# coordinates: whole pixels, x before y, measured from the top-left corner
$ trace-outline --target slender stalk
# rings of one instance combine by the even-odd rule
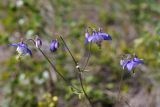
[[[118,93],[117,101],[120,102],[121,92],[121,86],[123,81],[124,71],[124,69],[121,74],[120,80],[119,84]]]
[[[67,49],[72,58],[74,63],[77,69],[77,66],[79,69],[78,63],[75,59],[73,55],[67,45],[62,36],[59,35],[60,38]],[[74,71],[76,74],[77,77],[77,74],[75,71],[77,70],[74,70]]]
[[[119,85],[118,94],[117,101],[120,102],[121,98],[121,87],[123,82],[124,70],[123,70],[121,74],[120,82]],[[129,101],[125,101],[125,103],[126,103],[128,107],[131,107],[128,102]]]
[[[59,35],[60,38],[64,44],[72,58],[76,66],[78,65],[78,64],[73,55],[68,47],[66,43],[62,37],[62,36]]]
[[[95,107],[94,106],[86,92],[84,88],[82,77],[82,73],[81,75],[82,72],[78,65],[78,64],[76,60],[70,50],[63,38],[63,37],[59,35],[60,38],[64,44],[68,51],[73,60],[73,61],[75,64],[75,65],[79,72],[78,75],[81,87],[83,92],[91,107]]]
[[[91,44],[88,45],[90,45],[89,48],[89,55],[88,55],[86,63],[83,68],[82,71],[83,72],[87,66],[91,55]]]
[[[86,92],[83,85],[82,74],[81,73],[83,72],[79,72],[79,78],[81,86],[82,89],[85,96],[89,102],[91,106],[91,107],[95,107],[94,106]]]
[[[80,92],[80,90],[75,87],[69,82],[68,82],[64,76],[58,71],[54,65],[50,60],[46,54],[39,48],[38,47],[39,50],[45,58],[49,63],[54,70],[66,83],[73,88]]]

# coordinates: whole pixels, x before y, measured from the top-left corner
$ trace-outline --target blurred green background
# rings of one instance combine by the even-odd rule
[[[83,64],[83,61],[86,57],[86,50],[84,45],[85,31],[87,27],[99,27],[103,28],[103,31],[109,33],[112,37],[112,42],[103,42],[100,50],[96,45],[93,45],[91,58],[85,72],[83,73],[83,77],[86,90],[91,99],[94,103],[96,107],[127,107],[124,100],[117,104],[115,100],[118,93],[118,89],[121,73],[123,71],[119,64],[120,59],[122,55],[127,53],[136,54],[145,61],[144,65],[139,66],[136,70],[135,74],[129,73],[125,70],[124,80],[121,89],[122,94],[132,107],[160,107],[160,71],[159,73],[160,58],[160,0],[1,0],[0,3],[0,106],[3,107],[89,107],[88,103],[84,96],[79,93],[73,92],[61,78],[57,75],[44,58],[39,51],[36,50],[30,41],[28,44],[33,53],[33,58],[27,57],[20,61],[16,61],[16,48],[7,46],[8,43],[15,43],[19,42],[21,38],[29,39],[30,38],[34,39],[37,33],[43,41],[43,46],[42,48],[52,61],[60,72],[70,81],[77,86],[79,86],[79,82],[74,72],[75,68],[73,62],[61,42],[60,47],[56,53],[50,53],[48,46],[51,39],[56,39],[55,33],[60,33],[63,37],[76,58],[78,60]],[[48,71],[52,72],[53,80],[49,79]],[[54,85],[50,82],[54,80]]]

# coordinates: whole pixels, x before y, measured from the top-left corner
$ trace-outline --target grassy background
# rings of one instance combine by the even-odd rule
[[[86,53],[84,43],[84,34],[87,27],[99,27],[103,28],[103,31],[109,33],[112,37],[112,42],[102,42],[102,48],[100,49],[95,45],[92,46],[92,53],[87,70],[83,75],[86,90],[89,95],[96,106],[97,107],[125,107],[125,103],[122,99],[121,103],[116,104],[115,100],[118,92],[118,86],[122,70],[119,64],[119,61],[122,55],[128,53],[136,53],[140,58],[144,59],[145,64],[137,68],[134,76],[132,73],[125,72],[124,79],[121,90],[123,94],[132,107],[160,107],[159,99],[160,93],[159,81],[160,79],[159,67],[160,63],[160,14],[160,0],[80,0],[5,0],[1,0],[0,5],[0,75],[0,103],[2,107],[87,107],[87,102],[84,96],[79,93],[73,92],[65,83],[52,69],[43,57],[34,47],[32,43],[28,43],[33,52],[33,58],[27,57],[21,61],[17,61],[15,48],[6,46],[9,43],[19,42],[21,37],[27,39],[32,38],[34,39],[37,34],[43,39],[43,49],[53,62],[59,71],[69,80],[74,84],[79,85],[79,83],[74,72],[75,69],[73,61],[67,52],[62,43],[60,43],[60,47],[56,53],[50,53],[48,47],[49,42],[53,39],[57,38],[56,33],[60,33],[64,38],[77,60],[83,65],[83,61],[86,57]],[[48,71],[52,71],[54,86],[52,86],[48,75]]]

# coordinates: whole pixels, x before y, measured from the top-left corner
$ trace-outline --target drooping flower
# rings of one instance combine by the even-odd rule
[[[26,44],[22,42],[18,43],[12,43],[7,45],[17,47],[17,50],[16,50],[20,56],[25,56],[23,55],[30,54],[28,55],[32,56],[32,52],[31,51],[28,47],[27,44]]]
[[[135,57],[128,59],[124,59],[120,60],[120,64],[124,70],[126,67],[128,71],[130,71],[136,67],[136,66],[140,64],[144,64],[144,62],[141,58],[140,60],[137,56],[133,56]]]
[[[42,40],[37,36],[36,35],[35,43],[37,48],[40,48],[42,45]]]
[[[52,40],[50,44],[50,50],[51,52],[55,52],[59,46],[59,44],[57,40]]]
[[[94,32],[93,30],[91,35],[88,31],[85,33],[85,45],[87,45],[87,44],[92,42],[95,43],[99,44],[104,40],[112,40],[111,36],[108,34],[104,32],[100,31],[98,31],[94,30]]]

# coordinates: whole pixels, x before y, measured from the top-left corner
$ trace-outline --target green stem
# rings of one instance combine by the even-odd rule
[[[62,37],[62,36],[59,35],[60,38],[64,44],[72,58],[76,66],[78,65],[78,64],[73,55],[68,47],[66,43]]]
[[[88,45],[90,45],[89,48],[89,55],[88,55],[86,63],[83,68],[82,71],[83,72],[87,66],[91,55],[91,44]]]
[[[60,38],[64,44],[68,51],[73,60],[73,61],[75,64],[75,65],[79,72],[78,75],[81,87],[83,92],[91,107],[95,107],[94,106],[86,92],[84,88],[82,77],[82,76],[81,72],[82,73],[81,69],[80,69],[78,64],[76,60],[70,50],[63,38],[63,37],[59,35]]]
[[[121,92],[121,86],[123,81],[124,71],[124,69],[121,74],[119,85],[118,94],[117,101],[120,102]]]
[[[39,48],[38,47],[39,50],[45,58],[49,63],[54,70],[66,83],[73,88],[80,92],[80,90],[75,87],[69,82],[68,82],[62,74],[58,71],[54,65],[43,51]]]
[[[91,107],[95,107],[94,106],[86,92],[83,85],[82,75],[80,71],[79,74],[79,78],[82,90],[85,96],[89,102],[91,106]]]
[[[124,70],[123,70],[121,74],[120,83],[119,83],[118,96],[117,101],[120,102],[121,98],[121,87],[123,82]],[[125,101],[125,103],[126,103],[128,107],[131,107],[128,102],[129,101]]]

